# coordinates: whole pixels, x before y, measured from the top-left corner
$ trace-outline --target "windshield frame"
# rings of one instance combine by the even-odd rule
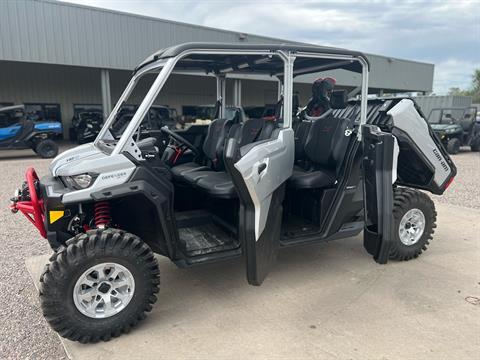
[[[110,130],[111,127],[115,121],[119,112],[129,97],[143,75],[147,73],[159,72],[154,82],[158,80],[164,69],[166,64],[170,59],[166,59],[152,64],[142,69],[131,78],[124,91],[118,100],[115,106],[112,110],[96,138],[94,142],[94,146],[103,148],[101,142],[106,140],[111,141],[115,140]],[[118,142],[116,148],[118,147],[121,139],[129,127],[127,127]],[[132,122],[139,111],[138,108],[130,123]],[[152,90],[153,86],[151,86],[149,92]],[[110,152],[111,148],[108,148],[107,151]],[[146,98],[143,99],[143,104]]]

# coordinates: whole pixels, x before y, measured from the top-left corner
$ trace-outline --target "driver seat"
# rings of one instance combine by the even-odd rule
[[[223,146],[225,140],[233,123],[233,120],[221,119],[216,119],[211,122],[208,129],[206,137],[203,144],[202,149],[206,159],[206,165],[202,165],[194,161],[175,166],[170,169],[175,180],[184,180],[187,175],[192,172],[212,170],[219,170],[223,169],[223,158],[222,154]]]

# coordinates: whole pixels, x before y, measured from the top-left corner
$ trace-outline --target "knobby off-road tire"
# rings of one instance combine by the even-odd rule
[[[57,143],[50,139],[46,139],[41,141],[40,141],[36,146],[34,151],[43,158],[51,158],[55,157],[58,153],[59,149]]]
[[[160,274],[157,262],[150,247],[135,235],[114,229],[92,230],[71,239],[52,256],[40,279],[40,300],[43,314],[51,327],[63,337],[83,343],[105,341],[127,332],[146,316],[156,301],[160,282]],[[108,300],[113,304],[122,305],[116,309],[103,303],[105,316],[110,308],[114,313],[106,317],[95,313],[102,310],[102,304],[94,307],[88,307],[92,302],[82,302],[89,300],[99,300],[105,291],[108,295]],[[120,302],[111,296],[116,292],[118,298],[120,292],[129,296],[129,301]],[[83,294],[93,290],[91,299],[89,292],[86,300],[80,300],[79,291]],[[97,268],[104,269],[112,264],[113,268],[92,273],[89,270]],[[120,283],[126,283],[126,279],[131,280],[123,288],[115,288]],[[94,309],[94,315],[85,313],[88,309]],[[90,287],[83,282],[95,281],[96,277],[98,282],[92,282]],[[113,274],[114,270],[121,271],[119,275]],[[85,273],[89,274],[87,280]]]
[[[471,151],[476,152],[480,151],[480,135],[478,135],[472,142],[471,147]]]
[[[425,193],[409,188],[396,188],[394,191],[394,209],[393,209],[395,236],[390,252],[390,259],[404,261],[418,257],[422,252],[426,250],[436,227],[436,217],[437,215],[433,201]],[[423,227],[423,231],[416,233],[412,225],[417,222],[416,229]],[[423,226],[419,226],[422,219],[423,221]]]
[[[447,152],[454,155],[459,153],[461,144],[460,140],[457,138],[453,138],[449,140],[447,144]]]

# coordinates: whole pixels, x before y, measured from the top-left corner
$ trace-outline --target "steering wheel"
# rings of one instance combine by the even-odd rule
[[[166,126],[165,126],[160,129],[162,133],[163,133],[167,135],[177,143],[177,147],[183,149],[182,152],[184,152],[187,148],[189,149],[196,155],[200,154],[200,150],[187,140],[178,134],[172,131]]]

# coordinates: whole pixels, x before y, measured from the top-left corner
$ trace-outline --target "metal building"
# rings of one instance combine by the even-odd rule
[[[285,40],[223,30],[96,8],[48,0],[20,0],[16,1],[0,1],[0,104],[25,103],[32,109],[40,109],[52,116],[61,118],[66,133],[75,108],[94,105],[100,107],[107,113],[120,94],[129,79],[132,70],[139,62],[158,49],[183,42],[200,41],[268,43],[285,43]],[[371,64],[370,89],[371,93],[428,92],[432,90],[434,65],[430,64],[375,55],[368,55]],[[193,81],[190,75],[176,75],[162,94],[161,102],[176,108],[180,114],[184,105],[212,104],[215,100],[215,79],[207,77],[197,78]],[[241,89],[242,102],[251,105],[262,105],[275,102],[277,97],[277,81],[243,79]],[[353,89],[360,85],[360,77],[344,71],[328,73],[336,78],[338,87]],[[309,95],[311,82],[314,77],[298,77],[296,86],[301,100],[305,101]],[[232,100],[233,79],[227,85],[227,103]]]

